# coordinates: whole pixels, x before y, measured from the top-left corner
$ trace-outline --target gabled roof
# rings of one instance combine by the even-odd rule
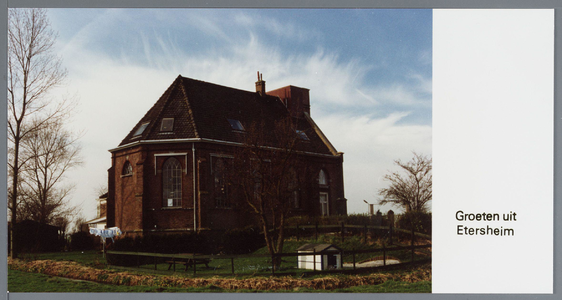
[[[332,244],[317,244],[309,243],[311,244],[306,244],[296,249],[296,251],[303,252],[318,252],[316,253],[323,252],[338,252],[342,249]]]
[[[289,112],[283,103],[277,96],[261,95],[256,92],[246,91],[183,77],[180,74],[154,105],[134,127],[122,141],[117,149],[129,145],[133,145],[137,142],[151,142],[192,139],[197,139],[227,142],[241,142],[244,132],[234,130],[231,124],[231,120],[237,120],[246,128],[252,124],[262,124],[267,128],[274,128],[275,122],[289,116]],[[306,118],[294,118],[299,130],[305,132],[309,140],[300,144],[300,151],[331,155],[336,155],[335,150],[307,114]],[[173,117],[173,129],[169,131],[161,131],[162,121]],[[139,128],[144,125],[145,129],[138,135]]]

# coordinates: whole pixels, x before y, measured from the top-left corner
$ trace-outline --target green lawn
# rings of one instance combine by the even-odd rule
[[[76,251],[72,252],[62,252],[27,255],[21,258],[34,260],[39,259],[59,260],[74,261],[92,267],[103,268],[107,267],[106,261],[101,252],[91,251]],[[345,243],[337,243],[338,236],[320,235],[318,240],[302,240],[298,241],[291,239],[286,240],[284,247],[284,253],[295,253],[297,248],[306,243],[313,242],[338,244],[343,250],[364,250],[371,249],[376,246],[364,245],[360,237],[351,237],[346,239]],[[271,257],[249,257],[247,258],[238,258],[234,259],[234,273],[238,276],[267,275],[271,273]],[[203,265],[197,265],[196,276],[200,277],[217,275],[222,276],[232,276],[232,263],[231,259],[221,259],[215,258],[209,264],[208,268]],[[173,272],[173,270],[168,271],[169,264],[165,262],[171,259],[160,258],[157,262],[157,271],[155,271],[155,266],[152,258],[145,258],[145,263],[138,268],[132,267],[126,269],[145,273],[164,274]],[[283,262],[280,270],[275,272],[280,274],[285,273],[300,276],[302,272],[311,271],[297,269],[297,256],[283,257]],[[400,251],[387,251],[387,258],[396,258],[403,262],[409,262],[412,253],[408,250],[402,250]],[[357,254],[354,260],[358,263],[376,257],[382,258],[382,252],[378,253],[373,253]],[[176,264],[176,275],[184,276],[193,276],[193,268],[189,268],[186,272],[184,266]],[[253,253],[264,255],[269,254],[265,246]],[[352,262],[353,258],[350,254],[343,257],[344,262]],[[421,258],[418,254],[417,259]]]
[[[212,286],[201,288],[193,288],[185,289],[179,288],[140,286],[122,286],[75,280],[41,274],[29,273],[13,270],[9,270],[8,283],[9,292],[256,292],[247,290],[224,290],[218,287]],[[197,265],[197,277],[213,277],[217,275],[221,277],[250,278],[261,275],[270,276],[270,257],[259,257],[257,258],[238,258],[234,260],[234,270],[236,275],[231,274],[231,259],[213,259],[207,268],[203,265]],[[331,291],[322,291],[304,288],[288,291],[272,291],[276,292],[297,292],[301,293],[312,292],[365,293],[426,293],[431,292],[431,281],[425,281],[410,283],[390,280],[382,284],[361,286]],[[117,268],[107,265],[102,253],[94,251],[77,251],[73,252],[65,252],[25,255],[20,258],[31,260],[43,259],[73,261],[94,268]],[[168,271],[168,264],[162,261],[157,266],[159,271],[155,271],[153,263],[144,265],[139,268],[127,268],[127,272],[157,275],[171,275],[192,277],[194,270],[190,268],[186,273],[180,265],[176,265],[176,272]],[[296,269],[297,257],[284,257],[281,271],[275,273],[289,272],[298,274],[304,271]],[[348,239],[341,247],[345,250],[362,250],[372,246],[365,245],[358,239]],[[308,241],[297,241],[293,239],[286,241],[284,252],[292,253],[300,246]],[[398,258],[402,261],[408,261],[410,257],[410,251],[401,251],[401,253],[388,252],[387,256]],[[412,269],[407,267],[394,270],[379,271],[385,273],[392,273],[409,274]],[[382,254],[370,254],[356,257],[357,262],[375,256],[381,256]],[[316,242],[332,243],[331,237],[323,237]],[[263,248],[255,252],[255,254],[267,254],[267,250]],[[309,278],[319,278],[327,276],[326,274],[318,274]],[[345,256],[344,261],[348,262],[352,261],[352,256]],[[331,274],[328,276],[348,276]]]

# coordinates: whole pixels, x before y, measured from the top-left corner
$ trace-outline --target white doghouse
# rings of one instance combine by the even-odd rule
[[[297,249],[298,254],[307,254],[298,256],[298,268],[301,269],[323,270],[338,269],[342,269],[342,264],[341,255],[342,249],[331,244],[305,244]]]

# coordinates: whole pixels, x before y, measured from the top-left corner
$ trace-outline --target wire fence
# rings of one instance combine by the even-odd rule
[[[389,258],[402,257],[398,264],[411,263],[417,261],[426,261],[431,259],[431,250],[426,251],[417,255],[416,252],[431,248],[431,244],[414,245],[417,237],[429,241],[430,236],[412,231],[396,228],[380,226],[354,225],[341,225],[299,225],[286,228],[293,231],[297,241],[306,236],[314,235],[317,240],[319,234],[329,233],[340,234],[342,243],[351,234],[360,232],[366,243],[369,232],[382,231],[391,236],[395,234],[410,235],[410,245],[387,245],[383,243],[382,247],[363,250],[343,250],[327,252],[315,252],[260,254],[228,255],[220,254],[214,255],[191,253],[182,253],[174,254],[139,252],[107,251],[108,255],[126,256],[127,266],[142,269],[178,271],[182,270],[186,272],[190,271],[193,275],[242,274],[280,274],[285,275],[302,273],[337,272],[351,272],[379,267],[372,264],[359,264],[359,262],[371,259],[377,260],[380,267],[385,267],[389,262]],[[339,256],[338,263],[327,266],[326,262],[329,255],[332,260],[334,255]],[[308,260],[313,262],[304,267],[300,262]]]

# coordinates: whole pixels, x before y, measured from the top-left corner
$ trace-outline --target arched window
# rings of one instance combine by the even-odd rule
[[[126,161],[124,165],[123,164],[122,175],[124,176],[128,176],[133,174],[132,166],[129,161]]]
[[[163,173],[163,206],[170,207],[181,207],[181,199],[182,195],[181,188],[181,183],[182,179],[181,172],[181,166],[179,161],[176,158],[172,157],[166,160],[163,166],[162,175]]]
[[[318,181],[319,185],[323,186],[327,186],[328,184],[328,179],[327,175],[324,170],[320,170],[318,178]]]

